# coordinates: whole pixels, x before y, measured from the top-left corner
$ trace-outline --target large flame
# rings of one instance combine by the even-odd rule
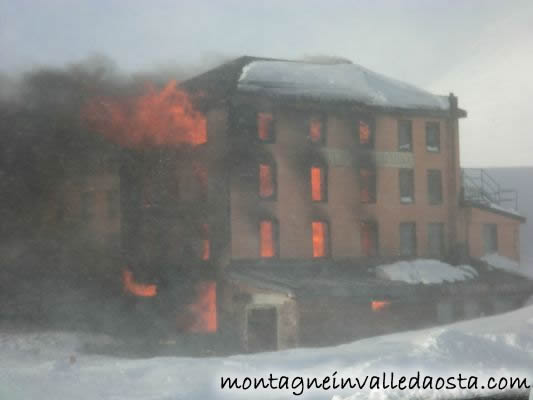
[[[275,253],[274,246],[274,239],[273,222],[268,220],[264,220],[260,222],[260,256],[264,258],[269,258],[274,257]]]
[[[196,285],[196,291],[197,295],[196,300],[193,304],[189,305],[188,309],[193,319],[192,323],[188,326],[187,331],[191,333],[212,333],[217,331],[217,327],[216,282],[212,281],[207,281],[205,282],[201,282]]]
[[[93,129],[121,145],[129,147],[169,145],[180,145],[184,144],[195,145],[205,144],[207,140],[205,116],[195,109],[188,94],[182,90],[178,89],[175,81],[171,81],[160,91],[149,85],[146,92],[139,96],[120,101],[116,99],[104,98],[94,99],[86,104],[82,113]]]
[[[313,221],[312,224],[312,233],[313,255],[314,258],[321,258],[327,256],[327,242],[326,244],[327,236],[327,223],[320,221]]]
[[[317,166],[313,166],[311,169],[311,192],[313,201],[323,201],[323,169]]]
[[[154,284],[143,284],[135,282],[133,274],[130,270],[126,268],[122,272],[124,290],[129,293],[139,297],[153,297],[157,295],[157,286]]]

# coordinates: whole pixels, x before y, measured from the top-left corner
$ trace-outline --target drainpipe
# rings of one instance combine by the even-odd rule
[[[460,184],[460,169],[458,137],[458,98],[451,93],[449,95],[449,109],[450,113],[447,125],[447,131],[449,151],[448,164],[448,202],[449,206],[448,215],[448,239],[450,254],[453,262],[458,261],[458,258],[461,257],[462,250],[457,242],[458,232],[458,215]]]

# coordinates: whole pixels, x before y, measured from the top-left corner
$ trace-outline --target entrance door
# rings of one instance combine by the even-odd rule
[[[277,350],[277,311],[275,307],[270,307],[268,308],[257,308],[248,310],[247,334],[248,344],[248,351],[253,352],[270,351]]]

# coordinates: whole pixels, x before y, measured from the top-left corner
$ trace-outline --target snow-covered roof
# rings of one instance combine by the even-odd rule
[[[321,100],[328,100],[351,101],[386,108],[417,109],[441,111],[449,110],[450,106],[448,97],[435,95],[411,85],[382,75],[369,70],[359,65],[350,63],[330,64],[322,64],[292,61],[258,60],[245,65],[239,78],[237,87],[240,92],[262,93],[274,95],[303,97]]]

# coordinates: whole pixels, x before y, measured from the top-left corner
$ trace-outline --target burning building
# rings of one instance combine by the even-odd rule
[[[176,320],[176,326],[181,333],[206,333],[227,349],[252,351],[336,343],[351,339],[480,315],[517,307],[531,292],[531,282],[489,268],[479,259],[494,252],[511,260],[519,261],[518,228],[525,218],[498,202],[502,198],[465,179],[460,170],[458,120],[467,116],[454,95],[438,96],[385,77],[348,62],[316,63],[242,57],[182,83],[179,88],[172,86],[130,104],[130,120],[121,108],[99,102],[95,116],[99,128],[123,146],[120,175],[121,234],[125,287],[133,296],[158,300]],[[454,264],[465,261],[476,266],[476,279],[466,282],[416,286],[381,278],[374,267],[387,262],[414,258],[439,259]]]

